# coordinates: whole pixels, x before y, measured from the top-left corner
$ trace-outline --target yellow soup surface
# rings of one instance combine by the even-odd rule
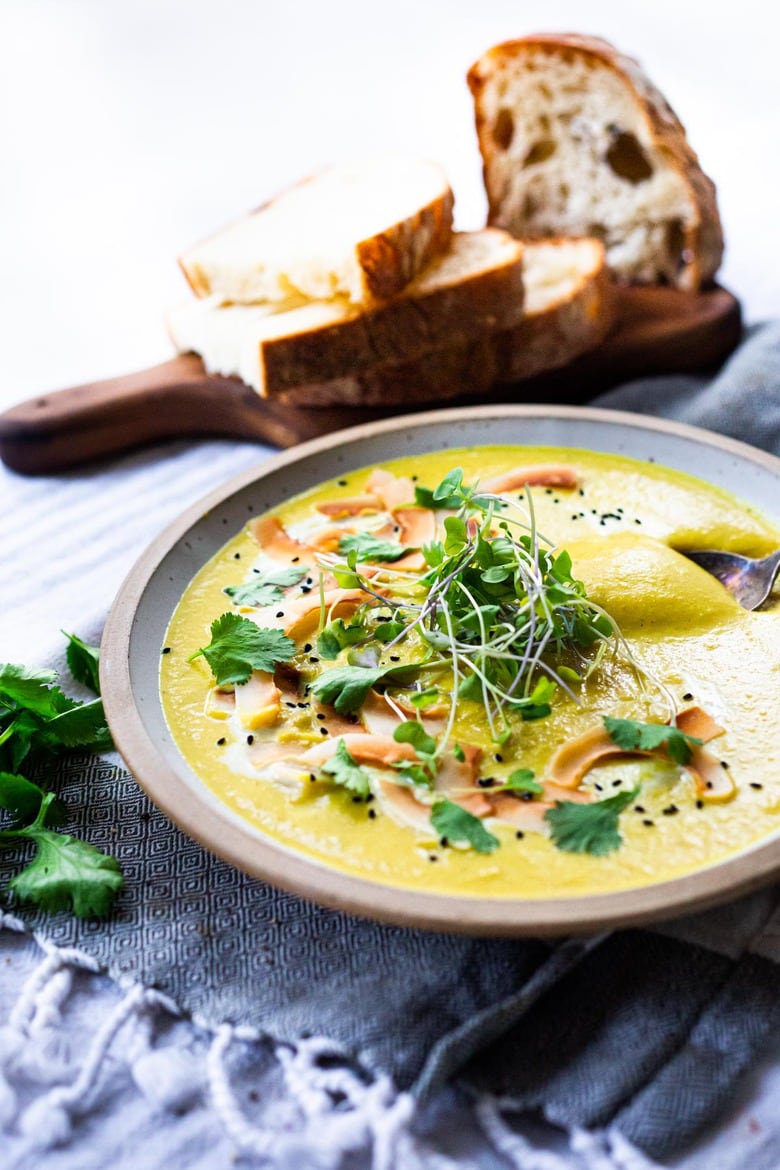
[[[441,893],[502,898],[541,898],[622,890],[665,880],[712,865],[769,837],[780,824],[780,776],[775,758],[780,738],[780,609],[776,594],[759,612],[744,612],[718,582],[682,554],[686,550],[713,548],[760,556],[780,545],[780,531],[771,521],[724,490],[658,465],[576,449],[482,447],[388,461],[382,469],[433,490],[454,467],[462,468],[464,484],[484,483],[520,467],[565,466],[576,473],[576,485],[528,487],[542,547],[570,553],[573,576],[619,628],[621,634],[582,650],[576,673],[549,698],[549,716],[530,719],[511,713],[503,735],[493,738],[480,697],[457,699],[446,751],[465,744],[482,750],[474,781],[483,795],[492,795],[520,768],[532,771],[537,786],[548,781],[556,751],[613,717],[654,724],[696,705],[724,730],[705,745],[734,785],[722,800],[696,787],[695,775],[665,753],[605,757],[588,770],[567,799],[594,802],[636,790],[617,821],[620,843],[598,852],[573,852],[556,844],[546,816],[525,830],[482,811],[477,818],[496,843],[487,852],[439,835],[428,819],[436,793],[423,791],[417,821],[383,796],[400,774],[386,763],[362,763],[372,794],[358,796],[302,757],[329,741],[364,730],[361,708],[339,715],[311,690],[326,671],[354,663],[362,647],[348,644],[330,661],[318,655],[320,575],[346,559],[333,553],[343,535],[370,532],[392,540],[404,524],[399,511],[383,508],[339,515],[334,503],[367,495],[371,468],[354,471],[291,499],[273,512],[288,539],[326,551],[292,562],[294,550],[260,546],[252,524],[232,538],[194,577],[172,617],[161,659],[161,693],[166,718],[179,750],[206,787],[261,835],[327,866],[377,882]],[[294,601],[303,617],[293,631],[295,655],[276,677],[281,695],[267,707],[228,685],[219,690],[205,657],[191,655],[209,644],[211,623],[227,611],[268,627]],[[379,683],[401,707],[384,711],[383,723],[417,718],[435,741],[444,737],[455,682],[452,670],[440,665],[426,679],[432,706],[409,709],[409,678],[395,688],[392,674]],[[224,593],[293,563],[308,574],[252,606]],[[413,633],[387,651],[380,645],[380,668],[437,653]],[[528,507],[523,488],[506,493],[514,509]],[[532,791],[509,798],[529,807],[544,797]],[[412,591],[419,570],[398,568]],[[439,511],[436,538],[442,541],[445,511]],[[392,576],[374,580],[380,597]],[[355,620],[347,602],[341,629]],[[306,616],[307,599],[318,599]]]

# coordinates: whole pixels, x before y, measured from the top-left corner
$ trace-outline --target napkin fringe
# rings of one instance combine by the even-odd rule
[[[205,1060],[172,1045],[153,1047],[154,1018],[179,1013],[169,997],[133,981],[114,1007],[76,1047],[82,1063],[77,1068],[62,1028],[62,1015],[78,975],[93,977],[100,974],[98,963],[77,948],[63,948],[28,930],[18,918],[0,911],[0,929],[26,935],[37,943],[44,955],[26,981],[4,1024],[0,1024],[0,1130],[26,1138],[27,1149],[41,1152],[69,1144],[76,1121],[89,1115],[110,1063],[124,1062],[138,1090],[154,1105],[166,1111],[185,1111],[207,1090],[218,1119],[238,1152],[269,1166],[337,1170],[350,1155],[370,1152],[372,1170],[457,1170],[461,1163],[436,1150],[413,1129],[421,1108],[413,1095],[397,1090],[389,1075],[372,1072],[340,1044],[324,1036],[307,1036],[293,1043],[277,1040],[253,1028],[226,1024],[208,1031],[211,1039]],[[282,1124],[269,1125],[250,1120],[231,1081],[231,1068],[241,1065],[241,1051],[249,1045],[271,1054],[276,1072],[281,1076],[288,1108],[280,1111]],[[501,1111],[512,1104],[485,1094],[476,1098],[476,1114],[492,1145],[518,1170],[565,1170],[569,1164],[553,1152],[538,1149],[510,1128]],[[620,1151],[608,1135],[572,1129],[568,1142],[587,1170],[651,1170],[654,1166],[619,1135]],[[18,1075],[44,1089],[22,1110],[9,1078]]]

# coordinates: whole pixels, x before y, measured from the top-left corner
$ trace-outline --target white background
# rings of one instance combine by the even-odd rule
[[[444,163],[456,193],[458,226],[477,227],[486,213],[465,70],[492,43],[532,31],[572,29],[601,34],[639,58],[682,117],[705,168],[717,181],[729,248],[721,279],[742,297],[750,320],[780,313],[777,230],[780,195],[780,73],[777,5],[769,1],[629,0],[396,0],[388,4],[361,0],[221,0],[0,0],[0,332],[0,405],[57,387],[130,371],[171,356],[162,321],[165,308],[188,294],[175,263],[176,252],[321,164],[387,148],[425,154]]]

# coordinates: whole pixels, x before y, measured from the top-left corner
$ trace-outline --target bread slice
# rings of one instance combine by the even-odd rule
[[[634,60],[622,55],[604,40],[571,34],[540,34],[494,46],[473,65],[467,78],[475,103],[476,124],[489,206],[488,222],[527,240],[558,236],[595,236],[604,241],[610,268],[621,281],[664,284],[695,291],[715,274],[722,257],[723,241],[713,182],[705,175],[677,117]]]
[[[523,309],[523,245],[497,228],[475,232],[454,234],[450,251],[430,264],[423,275],[391,302],[364,311],[343,299],[326,301],[299,301],[289,308],[270,305],[220,306],[214,299],[189,302],[169,315],[167,326],[178,350],[199,352],[209,372],[238,376],[264,396],[277,396],[306,385],[371,374],[379,367],[419,358],[431,351],[464,343],[481,334],[513,326],[521,320]]]
[[[316,378],[280,393],[279,398],[300,407],[355,406],[370,407],[432,405],[462,396],[484,396],[495,383],[516,381],[565,364],[600,342],[612,323],[614,289],[607,272],[602,244],[592,240],[560,240],[528,244],[524,253],[526,308],[520,322],[507,330],[485,331],[423,352],[414,359],[376,365],[333,379]],[[221,307],[202,302],[186,306],[186,331],[172,329],[181,349],[191,349],[203,356],[208,370],[239,378],[259,390],[258,333],[268,315],[253,319],[253,310],[239,306]],[[485,229],[480,238],[502,235]]]
[[[496,381],[502,383],[518,382],[566,365],[604,340],[614,325],[616,314],[616,291],[607,267],[604,246],[595,239],[556,239],[525,244],[524,271],[526,295],[524,316],[519,325],[496,336]]]
[[[322,301],[341,296],[358,305],[395,297],[436,257],[448,249],[452,232],[453,195],[441,167],[425,160],[390,157],[334,167],[297,184],[261,208],[184,253],[178,260],[196,296],[215,296],[222,301],[239,303],[284,302],[297,295]]]

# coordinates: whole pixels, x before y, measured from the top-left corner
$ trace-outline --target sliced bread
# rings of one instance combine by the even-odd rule
[[[168,315],[168,327],[177,349],[200,353],[209,372],[238,376],[264,396],[276,396],[308,385],[371,374],[379,367],[417,359],[433,350],[463,344],[480,335],[517,325],[523,314],[523,245],[506,233],[496,229],[454,234],[449,252],[433,261],[412,285],[392,301],[364,311],[345,300],[301,301],[289,309],[268,304],[220,306],[215,299],[192,300]]]
[[[297,295],[321,301],[340,296],[360,305],[396,296],[449,246],[452,230],[453,195],[441,167],[428,161],[389,156],[359,163],[334,167],[293,186],[261,208],[184,253],[179,262],[196,296],[215,296],[222,301],[239,303],[284,302]]]
[[[458,397],[484,395],[495,383],[515,381],[567,363],[601,341],[612,320],[613,287],[606,271],[603,246],[592,240],[561,240],[526,245],[525,251],[526,311],[520,322],[507,330],[484,331],[423,352],[414,359],[374,365],[334,379],[315,378],[280,393],[279,398],[300,407],[416,405],[434,404]],[[241,378],[256,390],[260,389],[258,355],[263,350],[257,336],[267,318],[253,319],[252,312],[242,306],[220,307],[203,303],[187,306],[186,333],[178,329],[179,347],[200,353],[210,371]]]
[[[635,61],[621,54],[605,40],[571,34],[540,34],[494,46],[473,65],[467,78],[475,103],[476,124],[489,207],[488,222],[525,239],[565,236],[596,236],[604,242],[610,269],[621,281],[664,284],[695,291],[716,273],[724,247],[713,184],[701,169],[678,118]]]

